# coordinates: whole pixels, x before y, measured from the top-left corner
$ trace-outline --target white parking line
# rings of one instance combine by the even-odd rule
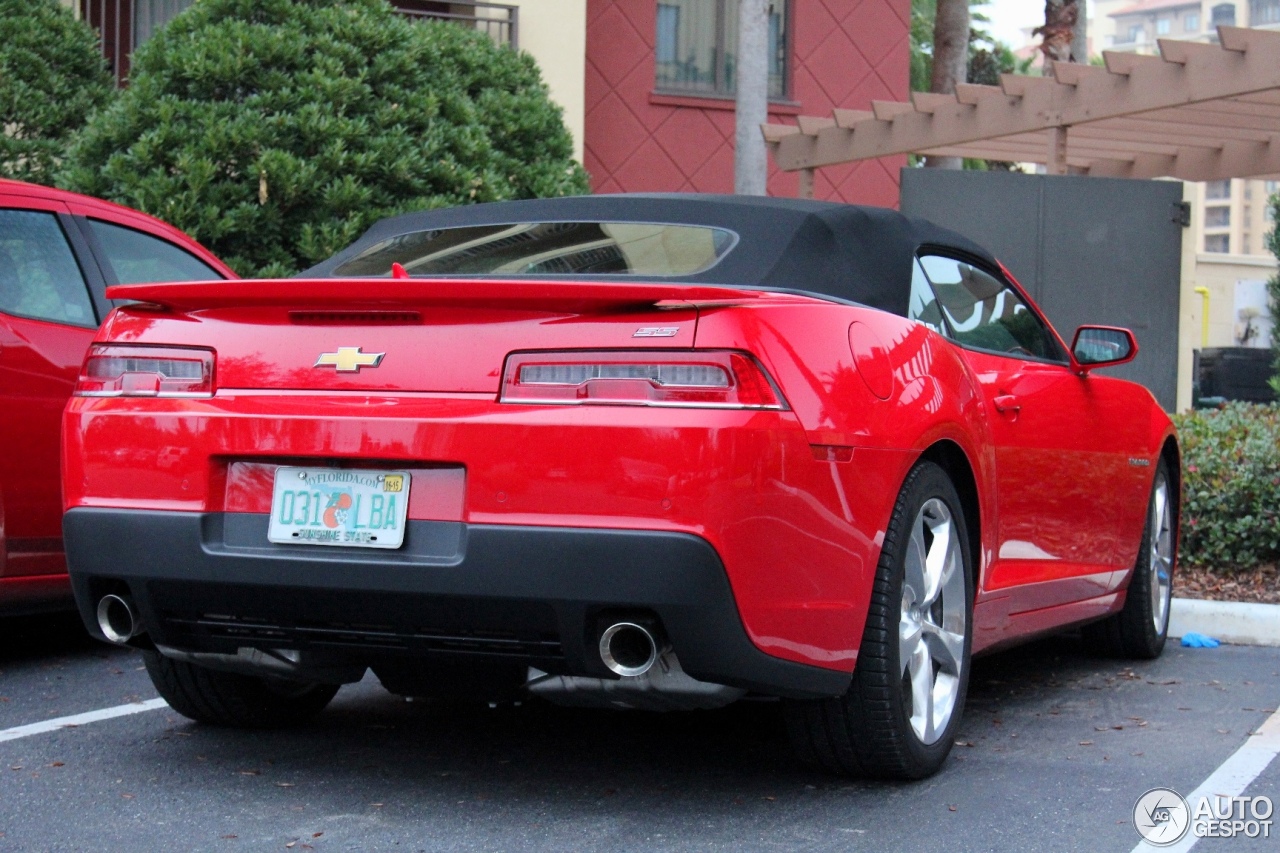
[[[1280,711],[1276,711],[1253,733],[1237,751],[1218,767],[1201,785],[1185,798],[1193,810],[1203,797],[1228,798],[1238,796],[1267,768],[1280,751]],[[1160,849],[1169,853],[1188,853],[1200,839],[1190,831],[1175,845],[1157,848],[1142,840],[1131,853],[1149,853],[1153,850]]]
[[[76,727],[99,721],[136,714],[167,707],[167,703],[161,697],[143,702],[126,704],[70,716],[56,718],[41,722],[0,730],[0,743],[70,727]]]

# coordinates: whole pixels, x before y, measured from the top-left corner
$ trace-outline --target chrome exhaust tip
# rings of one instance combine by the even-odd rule
[[[131,601],[126,597],[110,594],[100,599],[96,611],[98,626],[106,639],[117,644],[126,644],[140,632]]]
[[[601,635],[599,643],[599,652],[602,661],[608,669],[619,676],[634,677],[644,675],[658,659],[658,647],[654,635],[646,628],[639,624],[628,622],[621,622],[609,626]]]

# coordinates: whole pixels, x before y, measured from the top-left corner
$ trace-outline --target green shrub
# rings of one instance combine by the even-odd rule
[[[1182,516],[1181,559],[1190,564],[1229,569],[1276,561],[1280,556],[1280,404],[1261,405],[1235,402],[1219,410],[1201,410],[1177,416],[1183,457],[1184,485]]]
[[[48,183],[72,133],[81,127],[90,113],[110,100],[115,89],[92,28],[75,19],[71,11],[54,0],[0,0],[0,177]]]
[[[586,174],[572,159],[572,141],[531,57],[497,46],[481,34],[450,23],[412,21],[394,13],[385,0],[199,0],[135,52],[130,86],[114,106],[95,115],[71,154],[63,184],[150,212],[190,232],[244,275],[286,275],[333,255],[380,218],[411,210],[507,199],[587,192]]]

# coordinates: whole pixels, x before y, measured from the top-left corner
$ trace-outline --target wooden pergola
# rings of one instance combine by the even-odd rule
[[[764,137],[780,169],[801,172],[800,195],[812,198],[814,169],[868,159],[910,153],[1044,164],[1048,173],[1137,178],[1171,177],[1194,182],[1280,174],[1280,32],[1220,26],[1218,44],[1160,39],[1158,57],[1105,51],[1105,67],[1054,62],[1052,78],[1002,74],[1000,86],[959,84],[954,95],[913,93],[911,102],[873,102],[871,111],[836,109],[830,117],[799,116],[797,125],[763,124]]]

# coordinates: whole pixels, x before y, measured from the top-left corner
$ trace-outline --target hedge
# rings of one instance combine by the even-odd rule
[[[1280,560],[1280,404],[1263,405],[1233,402],[1217,410],[1199,410],[1176,417],[1183,457],[1184,481],[1180,559],[1187,564],[1224,569],[1244,568]]]

